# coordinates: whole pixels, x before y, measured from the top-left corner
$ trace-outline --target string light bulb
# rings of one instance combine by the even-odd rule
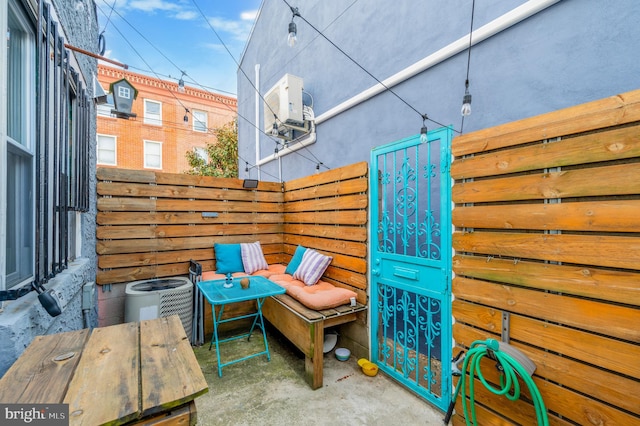
[[[185,109],[185,114],[183,118],[183,120],[185,124],[188,123],[189,120],[188,115],[189,111],[186,107]]]
[[[277,137],[279,135],[278,126],[276,122],[274,121],[271,132],[272,136],[276,136]]]
[[[462,120],[461,131],[464,124],[464,117],[471,115],[471,105],[472,97],[469,91],[469,78],[470,62],[472,42],[474,20],[475,6],[475,0],[472,1],[471,17],[469,33],[469,43],[467,51],[467,65],[466,69],[465,90],[462,102],[461,113],[463,118]]]
[[[178,83],[178,92],[183,93],[185,92],[185,83],[183,77],[186,73],[183,71],[181,71],[182,75],[179,80]]]
[[[423,126],[421,127],[420,134],[420,139],[421,143],[426,143],[428,142],[428,138],[427,134],[428,130],[426,125],[426,121],[428,118],[426,114],[422,115],[423,121]]]
[[[294,21],[295,17],[300,15],[297,7],[290,7],[292,12],[292,16],[291,21],[288,26],[288,33],[287,42],[289,47],[293,48],[297,41],[297,27]]]
[[[293,21],[289,23],[288,30],[288,35],[287,42],[289,46],[289,47],[293,48],[295,45],[297,41],[297,30],[296,25]]]
[[[472,97],[468,89],[469,85],[469,81],[467,80],[466,79],[465,86],[465,94],[464,94],[462,103],[461,114],[464,117],[469,116],[471,113],[471,105]]]

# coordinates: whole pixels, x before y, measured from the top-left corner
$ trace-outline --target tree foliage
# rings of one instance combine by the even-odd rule
[[[212,130],[217,140],[215,143],[208,143],[206,149],[208,156],[208,163],[203,159],[193,150],[186,153],[186,157],[191,168],[185,173],[194,175],[237,178],[238,176],[238,145],[237,120],[235,119],[219,128]]]

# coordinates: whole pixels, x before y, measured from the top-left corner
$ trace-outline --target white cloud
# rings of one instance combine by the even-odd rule
[[[194,11],[180,11],[182,12],[178,12],[175,16],[176,19],[183,20],[193,20],[198,19],[200,15]]]
[[[257,8],[256,10],[245,11],[241,12],[240,17],[242,20],[247,21],[251,21],[252,24],[253,22],[257,16],[258,12]]]
[[[168,1],[162,0],[134,0],[129,3],[128,8],[149,12],[154,12],[159,10],[166,11],[180,11],[181,7],[174,3]]]
[[[210,25],[218,32],[224,32],[231,35],[233,39],[243,42],[245,42],[250,32],[253,21],[243,20],[229,20],[218,17],[210,17],[209,20]]]

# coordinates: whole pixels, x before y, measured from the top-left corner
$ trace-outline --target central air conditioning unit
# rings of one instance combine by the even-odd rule
[[[133,322],[170,316],[175,314],[179,316],[187,336],[191,338],[193,318],[193,284],[187,277],[173,277],[169,278],[143,280],[127,283],[125,291],[125,322]]]
[[[285,139],[290,139],[289,131],[296,130],[307,133],[309,132],[309,121],[304,119],[303,88],[303,79],[299,77],[289,74],[285,74],[266,94],[264,97],[265,104],[263,113],[265,133],[272,134],[274,122],[278,128],[278,137]],[[274,117],[274,112],[277,117]]]

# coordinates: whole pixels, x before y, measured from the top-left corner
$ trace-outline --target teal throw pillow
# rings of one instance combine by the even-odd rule
[[[244,272],[244,268],[242,260],[241,248],[240,244],[222,244],[214,243],[214,249],[216,261],[216,272],[224,274],[238,272]]]
[[[306,248],[302,246],[298,245],[291,260],[285,269],[285,273],[288,274],[293,275],[298,268],[302,260]]]

